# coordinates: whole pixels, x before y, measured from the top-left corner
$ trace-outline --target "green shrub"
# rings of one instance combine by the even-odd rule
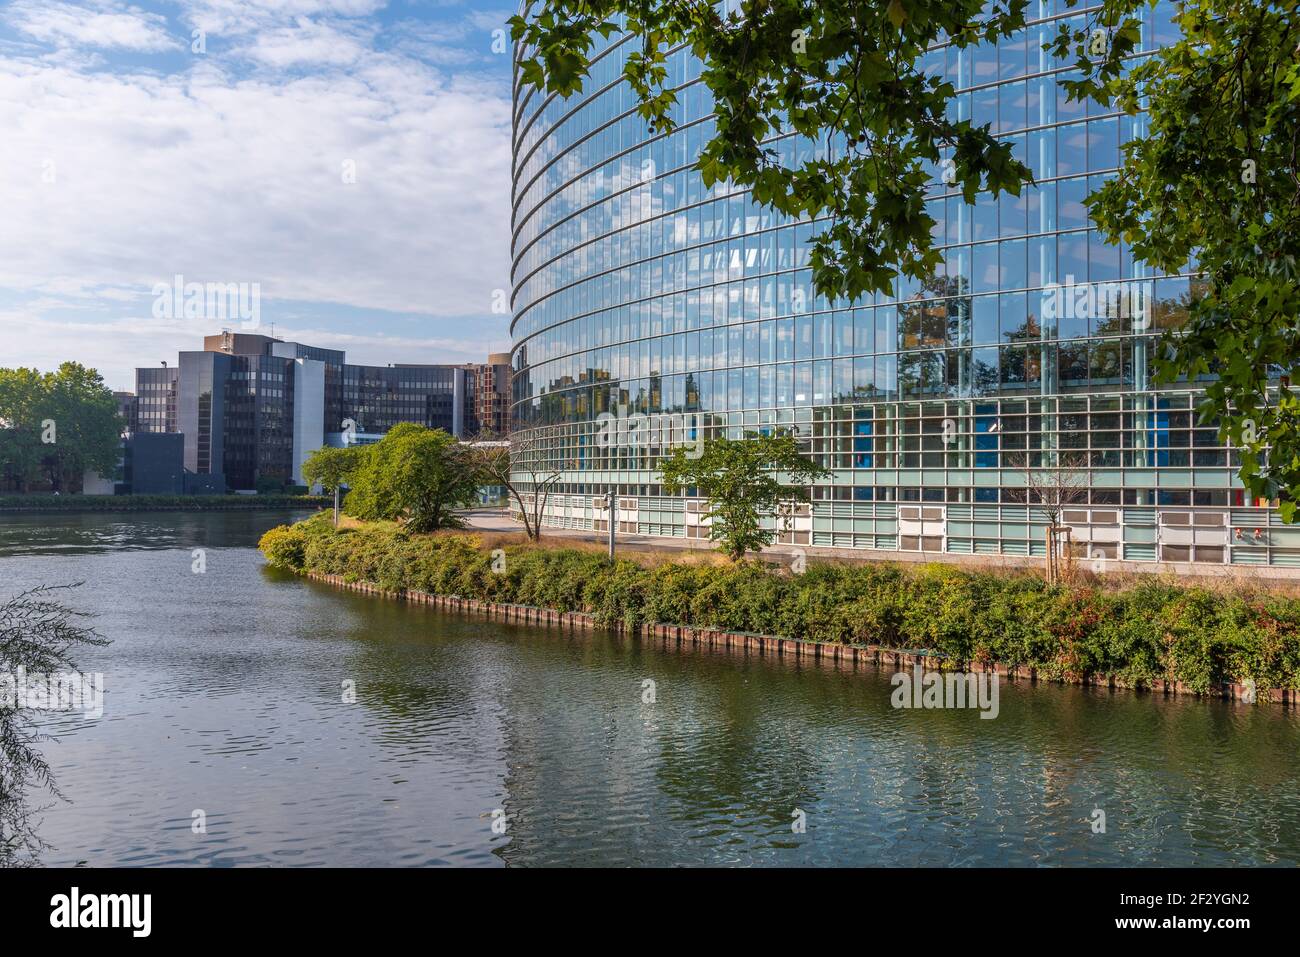
[[[974,661],[1034,668],[1043,677],[1072,681],[1091,675],[1110,675],[1139,688],[1161,679],[1181,682],[1200,694],[1212,691],[1222,682],[1254,680],[1261,693],[1277,686],[1300,690],[1300,600],[1275,596],[1225,596],[1202,587],[1150,580],[1120,588],[1050,586],[1033,574],[973,572],[950,565],[907,566],[882,562],[853,566],[811,562],[801,575],[748,560],[715,567],[666,562],[650,569],[626,559],[611,566],[601,553],[518,544],[489,552],[474,535],[413,536],[387,523],[335,530],[324,512],[298,524],[271,529],[259,543],[270,565],[373,582],[396,592],[406,589],[589,613],[601,624],[669,623],[702,628],[771,634],[797,639],[922,649],[942,655],[951,667]]]
[[[267,531],[261,538],[258,546],[270,565],[298,572],[303,572],[308,536],[299,524],[290,526],[278,526]]]

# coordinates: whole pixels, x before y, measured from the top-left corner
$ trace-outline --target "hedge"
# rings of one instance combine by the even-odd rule
[[[1042,678],[1077,681],[1090,675],[1111,675],[1130,687],[1144,687],[1159,679],[1181,682],[1200,695],[1213,692],[1224,682],[1254,680],[1260,693],[1273,688],[1300,690],[1300,599],[1246,589],[1230,592],[1153,578],[1114,587],[1048,585],[1033,573],[972,571],[949,565],[808,563],[806,572],[797,575],[752,561],[719,566],[665,562],[649,568],[627,558],[611,564],[598,552],[530,545],[505,546],[503,572],[493,572],[493,554],[472,535],[412,536],[393,526],[334,529],[325,515],[301,522],[267,531],[259,546],[271,566],[371,582],[391,591],[411,590],[593,614],[599,623],[632,626],[657,622],[821,641],[927,650],[954,664],[975,661],[1035,668]]]

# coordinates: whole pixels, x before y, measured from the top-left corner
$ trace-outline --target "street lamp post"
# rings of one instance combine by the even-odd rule
[[[608,557],[612,563],[615,558],[615,530],[617,513],[616,504],[616,492],[611,488],[607,493],[607,505],[609,514],[608,525]]]

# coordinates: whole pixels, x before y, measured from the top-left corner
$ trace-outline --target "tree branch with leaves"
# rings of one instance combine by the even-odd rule
[[[543,518],[551,494],[565,474],[564,464],[554,459],[551,453],[555,429],[542,427],[514,432],[508,440],[489,431],[482,432],[465,445],[482,483],[501,485],[515,502],[529,541],[540,541]]]
[[[749,432],[741,439],[718,438],[706,440],[701,449],[678,446],[659,463],[665,491],[674,495],[693,488],[708,502],[709,535],[732,560],[740,560],[750,551],[758,551],[775,541],[776,529],[763,526],[763,518],[776,515],[783,503],[808,499],[807,485],[830,473],[800,453],[796,439],[788,430],[770,434]]]
[[[703,62],[701,77],[714,102],[715,131],[695,164],[707,188],[726,181],[751,190],[754,201],[793,218],[825,220],[814,240],[811,259],[817,291],[831,297],[893,291],[896,273],[924,282],[942,268],[942,255],[934,246],[935,222],[925,209],[925,190],[941,169],[971,204],[979,191],[1018,193],[1032,179],[1029,169],[1013,157],[1011,143],[954,116],[948,107],[956,92],[950,82],[922,71],[920,62],[929,47],[946,38],[959,47],[1009,36],[1025,25],[1025,0],[988,6],[980,0],[894,0],[888,3],[863,3],[850,0],[751,0],[724,17],[714,5],[693,0],[538,0],[510,20],[523,83],[543,92],[571,96],[588,76],[596,37],[625,32],[640,40],[628,53],[623,75],[638,98],[638,111],[655,133],[675,129],[678,100],[667,69],[669,52],[683,43]]]
[[[43,738],[33,713],[19,700],[10,701],[0,694],[0,867],[31,866],[46,845],[36,832],[31,796],[42,789],[56,798],[63,798],[50,767],[37,746]],[[108,640],[81,623],[84,616],[55,599],[56,590],[75,586],[42,586],[0,601],[0,674],[11,680],[21,669],[31,676],[46,676],[77,671],[72,656],[76,649],[108,644]]]
[[[1179,40],[1131,63],[1143,0],[1111,0],[1077,30],[1061,30],[1057,50],[1086,47],[1099,32],[1107,39],[1076,64],[1084,77],[1065,83],[1074,98],[1091,97],[1135,117],[1145,112],[1149,129],[1125,145],[1121,171],[1089,198],[1091,215],[1110,243],[1127,242],[1134,257],[1165,273],[1201,272],[1181,327],[1166,332],[1155,366],[1155,384],[1205,380],[1200,421],[1219,423],[1222,442],[1241,448],[1239,476],[1255,496],[1279,499],[1282,520],[1293,522],[1300,499],[1300,396],[1294,387],[1300,365],[1300,175],[1297,165],[1300,118],[1300,11],[1295,4],[1242,3],[1237,0],[1189,0],[1178,5]]]

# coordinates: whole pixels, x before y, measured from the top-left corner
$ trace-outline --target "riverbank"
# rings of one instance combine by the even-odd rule
[[[297,495],[102,495],[0,495],[0,512],[37,513],[180,511],[222,511],[256,509],[299,509],[332,507],[332,499],[327,496]]]
[[[871,655],[919,655],[926,664],[948,670],[978,670],[1059,682],[1295,703],[1300,693],[1300,599],[1271,592],[1153,580],[1048,587],[1037,575],[965,571],[951,566],[847,565],[811,562],[801,574],[748,561],[734,565],[694,564],[646,556],[610,564],[600,552],[530,545],[487,548],[479,537],[466,535],[409,535],[388,524],[334,530],[324,516],[270,530],[258,545],[271,565],[390,595],[480,603],[489,614],[506,614],[506,607],[527,606],[567,618],[564,622],[662,634],[665,627],[692,640],[710,634],[810,644],[814,658],[856,648]]]
[[[922,650],[905,651],[872,644],[850,645],[658,623],[644,623],[637,630],[643,636],[671,644],[741,651],[792,659],[811,659],[814,663],[839,667],[869,666],[897,671],[920,667],[923,671],[958,670],[964,673],[989,673],[1013,680],[1039,681],[1036,667],[967,661],[955,669],[941,656]],[[337,576],[306,571],[306,577],[344,589],[376,596],[427,605],[442,611],[486,617],[491,620],[550,628],[574,629],[611,628],[622,631],[622,623],[602,623],[589,613],[463,598],[412,590],[388,591],[370,582],[356,582]],[[1159,694],[1197,694],[1183,683],[1157,679],[1137,688],[1123,683],[1114,675],[1090,674],[1076,680],[1054,679],[1063,683],[1153,692]],[[1268,701],[1295,706],[1300,703],[1300,694],[1293,690],[1275,689],[1265,692],[1242,683],[1224,682],[1217,691],[1213,687],[1207,696],[1249,702],[1263,695]]]
[[[982,720],[975,709],[894,708],[889,660],[873,665],[865,648],[839,645],[840,662],[797,654],[805,645],[746,647],[546,624],[546,612],[518,607],[505,623],[460,607],[384,599],[270,569],[255,547],[265,530],[306,514],[246,512],[7,516],[0,520],[0,571],[10,595],[43,583],[83,581],[68,597],[113,644],[81,655],[80,670],[105,674],[105,717],[98,721],[58,719],[44,751],[69,802],[54,802],[40,814],[45,865],[202,867],[591,866],[1169,867],[1293,867],[1300,862],[1300,762],[1278,759],[1300,751],[1300,709],[1001,680],[998,719]],[[807,834],[791,834],[792,810],[807,812]],[[206,573],[192,571],[195,547],[207,549]],[[190,828],[196,806],[207,811],[206,833]],[[1093,809],[1106,811],[1106,834],[1093,832]],[[491,811],[508,815],[508,832],[495,833]]]

